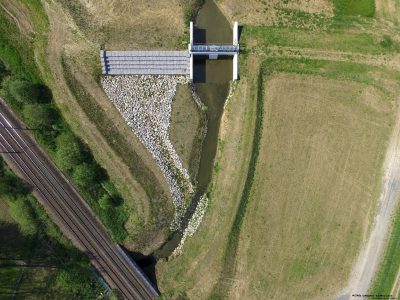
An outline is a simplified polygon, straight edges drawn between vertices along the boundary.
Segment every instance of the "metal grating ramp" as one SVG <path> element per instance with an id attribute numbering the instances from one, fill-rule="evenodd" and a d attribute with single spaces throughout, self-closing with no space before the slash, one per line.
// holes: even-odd
<path id="1" fill-rule="evenodd" d="M 189 75 L 190 71 L 190 55 L 188 51 L 107 51 L 101 50 L 100 52 L 103 74 L 108 75 L 121 75 L 125 74 L 140 75 L 144 75 L 148 74 L 155 75 Z"/>

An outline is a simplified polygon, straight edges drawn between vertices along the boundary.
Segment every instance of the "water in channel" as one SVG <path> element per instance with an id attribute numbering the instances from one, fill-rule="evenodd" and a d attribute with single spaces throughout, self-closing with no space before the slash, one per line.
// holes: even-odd
<path id="1" fill-rule="evenodd" d="M 185 228 L 190 217 L 194 211 L 201 196 L 206 193 L 211 180 L 218 141 L 218 137 L 220 122 L 224 106 L 229 90 L 229 84 L 232 79 L 232 57 L 220 57 L 216 60 L 209 59 L 208 56 L 196 56 L 194 60 L 194 80 L 196 91 L 204 105 L 207 107 L 206 113 L 207 121 L 207 133 L 203 143 L 197 180 L 198 184 L 196 193 L 191 206 L 188 210 L 184 220 L 183 228 Z M 194 43 L 223 44 L 232 44 L 232 27 L 217 6 L 212 0 L 206 0 L 198 14 L 195 24 L 194 37 Z M 164 258 L 168 257 L 179 244 L 182 234 L 181 232 L 177 232 L 158 250 L 153 254 L 156 259 Z"/>
<path id="2" fill-rule="evenodd" d="M 232 58 L 226 57 L 221 57 L 217 60 L 212 60 L 207 57 L 196 57 L 194 67 L 194 80 L 197 92 L 201 100 L 207 107 L 206 113 L 208 122 L 207 127 L 207 134 L 203 143 L 200 165 L 197 179 L 199 192 L 202 193 L 206 192 L 211 178 L 218 140 L 218 135 L 221 117 L 225 101 L 229 91 L 229 83 L 232 78 Z M 194 39 L 194 43 L 221 43 L 232 44 L 232 27 L 217 6 L 213 1 L 206 0 L 204 5 L 200 11 L 196 20 L 195 26 Z"/>

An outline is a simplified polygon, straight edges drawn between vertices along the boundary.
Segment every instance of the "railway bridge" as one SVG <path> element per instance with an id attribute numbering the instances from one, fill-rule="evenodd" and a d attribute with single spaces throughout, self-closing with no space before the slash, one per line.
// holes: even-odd
<path id="1" fill-rule="evenodd" d="M 200 44 L 194 42 L 194 24 L 190 21 L 190 39 L 188 47 L 188 51 L 111 51 L 101 50 L 100 55 L 102 67 L 102 71 L 104 75 L 143 75 L 147 74 L 154 75 L 189 75 L 190 79 L 193 80 L 194 66 L 194 56 L 198 55 L 206 56 L 210 59 L 217 59 L 221 56 L 233 56 L 233 80 L 238 80 L 238 56 L 239 52 L 238 31 L 238 22 L 234 22 L 233 31 L 233 39 L 232 44 Z"/>

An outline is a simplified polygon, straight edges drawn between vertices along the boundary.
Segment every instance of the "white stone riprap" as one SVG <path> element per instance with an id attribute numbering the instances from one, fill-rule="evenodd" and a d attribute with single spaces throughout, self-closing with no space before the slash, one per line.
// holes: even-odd
<path id="1" fill-rule="evenodd" d="M 172 254 L 173 257 L 179 256 L 182 252 L 183 250 L 183 246 L 187 238 L 193 236 L 196 232 L 200 225 L 207 209 L 208 205 L 208 199 L 206 194 L 204 194 L 197 205 L 196 209 L 194 213 L 190 219 L 188 225 L 185 229 L 183 233 L 183 235 L 178 246 L 177 246 Z"/>
<path id="2" fill-rule="evenodd" d="M 186 210 L 185 195 L 192 194 L 194 190 L 188 172 L 184 167 L 170 140 L 168 131 L 171 117 L 172 103 L 176 90 L 177 84 L 188 84 L 189 79 L 185 76 L 124 75 L 126 76 L 107 76 L 102 79 L 102 86 L 107 95 L 127 122 L 141 142 L 145 145 L 161 169 L 168 182 L 175 208 L 175 218 L 171 226 L 172 231 L 178 229 L 181 220 Z"/>

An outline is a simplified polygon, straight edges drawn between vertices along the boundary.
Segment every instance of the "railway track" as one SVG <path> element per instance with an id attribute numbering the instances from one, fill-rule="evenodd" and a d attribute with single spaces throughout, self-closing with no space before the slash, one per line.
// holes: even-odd
<path id="1" fill-rule="evenodd" d="M 136 265 L 129 258 L 118 245 L 114 244 L 111 240 L 105 229 L 93 213 L 85 201 L 65 176 L 57 169 L 27 132 L 17 128 L 25 128 L 5 104 L 4 100 L 0 98 L 0 153 L 15 171 L 34 187 L 34 193 L 47 210 L 54 221 L 67 236 L 83 251 L 88 255 L 91 262 L 112 288 L 116 288 L 124 299 L 156 299 L 158 293 Z"/>

